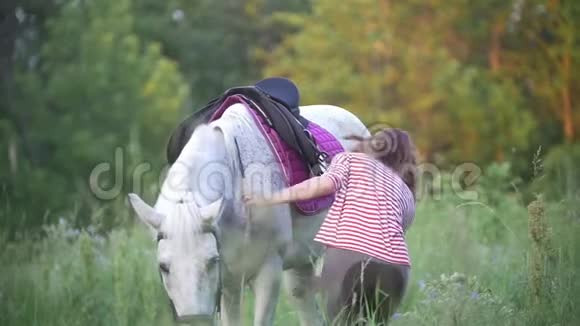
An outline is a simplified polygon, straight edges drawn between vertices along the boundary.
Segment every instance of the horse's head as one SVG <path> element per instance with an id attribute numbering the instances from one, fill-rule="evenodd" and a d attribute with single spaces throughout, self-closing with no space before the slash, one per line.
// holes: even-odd
<path id="1" fill-rule="evenodd" d="M 130 194 L 130 201 L 139 218 L 147 225 L 154 229 L 157 240 L 158 261 L 160 274 L 165 288 L 173 306 L 175 315 L 178 320 L 184 320 L 196 317 L 203 319 L 211 318 L 219 304 L 219 297 L 221 293 L 221 253 L 219 239 L 218 221 L 224 210 L 223 206 L 230 190 L 231 177 L 223 134 L 219 129 L 205 124 L 197 127 L 180 154 L 178 160 L 171 166 L 163 183 L 160 194 L 154 207 L 149 206 L 135 194 Z"/>
<path id="2" fill-rule="evenodd" d="M 160 212 L 147 204 L 135 194 L 129 194 L 130 201 L 139 218 L 157 233 L 157 258 L 161 277 L 166 291 L 173 307 L 176 319 L 180 321 L 187 321 L 193 319 L 211 319 L 219 303 L 219 298 L 221 290 L 221 276 L 220 251 L 216 220 L 223 208 L 223 200 L 220 199 L 202 207 L 198 206 L 195 201 L 186 199 L 175 202 L 170 209 L 166 207 Z"/>

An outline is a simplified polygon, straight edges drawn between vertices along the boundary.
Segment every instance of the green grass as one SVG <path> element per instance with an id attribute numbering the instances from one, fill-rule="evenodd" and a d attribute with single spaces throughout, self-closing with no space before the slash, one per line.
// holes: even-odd
<path id="1" fill-rule="evenodd" d="M 540 304 L 531 304 L 528 291 L 528 257 L 530 250 L 526 207 L 517 196 L 506 196 L 493 207 L 463 202 L 452 196 L 446 196 L 441 200 L 424 200 L 419 205 L 415 222 L 407 235 L 413 264 L 408 292 L 391 325 L 580 325 L 579 273 L 580 269 L 580 220 L 576 203 L 547 203 L 547 215 L 552 231 L 555 259 L 545 262 L 546 299 Z M 37 239 L 23 238 L 16 242 L 0 241 L 0 325 L 173 325 L 165 295 L 157 275 L 154 246 L 145 229 L 139 225 L 113 231 L 104 237 L 85 231 L 76 231 L 62 223 L 46 228 L 46 236 Z M 275 325 L 297 325 L 297 315 L 284 297 L 278 306 Z M 248 296 L 245 318 L 251 318 L 251 300 Z M 128 209 L 118 213 L 125 218 L 129 213 Z"/>

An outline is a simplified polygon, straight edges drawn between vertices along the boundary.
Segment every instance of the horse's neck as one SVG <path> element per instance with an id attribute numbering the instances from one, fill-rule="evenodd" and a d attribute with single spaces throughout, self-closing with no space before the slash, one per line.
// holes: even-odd
<path id="1" fill-rule="evenodd" d="M 169 169 L 164 183 L 161 190 L 163 197 L 173 200 L 193 200 L 200 206 L 207 205 L 225 195 L 228 190 L 227 183 L 230 176 L 227 151 L 223 143 L 223 138 L 215 131 L 207 126 L 203 126 L 204 130 L 194 132 L 191 138 L 185 146 L 176 161 Z"/>
<path id="2" fill-rule="evenodd" d="M 229 162 L 231 176 L 227 185 L 232 190 L 226 191 L 233 198 L 229 202 L 229 214 L 224 215 L 225 220 L 222 225 L 236 232 L 245 226 L 248 220 L 248 211 L 240 198 L 243 193 L 247 194 L 251 191 L 260 191 L 263 187 L 254 188 L 252 181 L 263 181 L 263 176 L 273 174 L 266 170 L 273 168 L 274 164 L 265 164 L 268 158 L 272 159 L 273 155 L 266 140 L 260 132 L 251 114 L 243 104 L 234 104 L 226 110 L 219 120 L 214 121 L 211 125 L 219 129 L 223 135 L 224 147 L 226 151 L 226 161 Z"/>

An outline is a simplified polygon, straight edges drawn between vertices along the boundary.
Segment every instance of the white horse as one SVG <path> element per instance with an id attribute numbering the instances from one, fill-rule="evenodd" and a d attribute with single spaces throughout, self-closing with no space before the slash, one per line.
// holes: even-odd
<path id="1" fill-rule="evenodd" d="M 247 209 L 241 199 L 244 194 L 266 193 L 286 187 L 282 172 L 266 140 L 243 105 L 235 104 L 228 108 L 220 119 L 196 129 L 175 163 L 170 167 L 155 206 L 151 207 L 133 193 L 129 195 L 130 201 L 140 219 L 156 231 L 158 244 L 158 263 L 164 286 L 172 304 L 177 320 L 212 323 L 216 312 L 221 310 L 221 325 L 240 325 L 240 297 L 244 278 L 252 286 L 254 293 L 254 325 L 272 325 L 279 296 L 283 273 L 285 285 L 298 312 L 301 325 L 321 325 L 323 320 L 315 301 L 311 279 L 314 274 L 313 260 L 320 256 L 321 248 L 312 241 L 327 212 L 323 211 L 313 216 L 302 216 L 288 204 Z M 342 108 L 326 105 L 301 107 L 301 115 L 318 124 L 337 137 L 346 150 L 352 150 L 354 143 L 344 138 L 350 135 L 369 136 L 368 130 L 358 118 Z"/>

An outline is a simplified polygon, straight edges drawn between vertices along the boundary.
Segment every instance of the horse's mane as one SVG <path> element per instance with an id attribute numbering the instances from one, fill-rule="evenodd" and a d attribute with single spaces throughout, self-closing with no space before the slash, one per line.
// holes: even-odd
<path id="1" fill-rule="evenodd" d="M 202 124 L 195 129 L 176 161 L 186 162 L 197 156 L 211 154 L 220 150 L 221 141 L 219 131 L 207 124 Z"/>
<path id="2" fill-rule="evenodd" d="M 210 163 L 219 159 L 225 155 L 225 150 L 222 136 L 219 130 L 207 124 L 204 124 L 197 127 L 181 152 L 175 163 L 170 166 L 165 177 L 158 200 L 155 208 L 162 212 L 174 209 L 175 204 L 179 202 L 195 201 L 195 191 L 198 191 L 197 187 L 192 187 L 193 178 L 191 173 L 197 173 L 203 168 L 209 166 Z"/>

